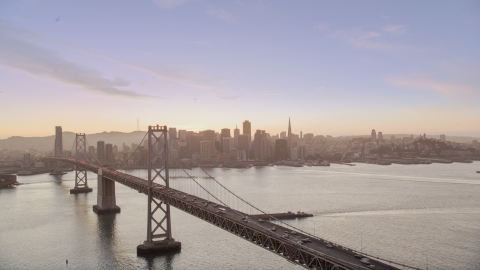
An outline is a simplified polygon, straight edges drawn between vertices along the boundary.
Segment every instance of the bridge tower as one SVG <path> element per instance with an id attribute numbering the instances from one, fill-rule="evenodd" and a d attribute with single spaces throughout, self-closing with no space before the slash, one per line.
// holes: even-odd
<path id="1" fill-rule="evenodd" d="M 149 126 L 148 131 L 148 151 L 149 155 L 148 164 L 148 206 L 147 229 L 147 238 L 142 245 L 137 246 L 137 255 L 148 254 L 159 254 L 168 252 L 181 250 L 181 243 L 172 238 L 170 211 L 170 205 L 156 199 L 152 195 L 152 190 L 155 180 L 158 180 L 159 184 L 169 188 L 169 151 L 168 134 L 167 126 Z"/>
<path id="2" fill-rule="evenodd" d="M 55 133 L 54 154 L 55 159 L 54 164 L 54 171 L 49 175 L 62 175 L 67 173 L 63 172 L 62 166 L 62 162 L 57 160 L 57 158 L 62 158 L 63 146 L 62 131 L 62 127 L 60 126 L 56 126 L 55 129 Z"/>
<path id="3" fill-rule="evenodd" d="M 87 193 L 92 192 L 92 188 L 88 188 L 87 175 L 87 170 L 79 168 L 78 163 L 83 161 L 87 161 L 86 142 L 86 138 L 85 133 L 77 133 L 75 141 L 76 156 L 75 175 L 75 188 L 70 190 L 70 194 Z"/>

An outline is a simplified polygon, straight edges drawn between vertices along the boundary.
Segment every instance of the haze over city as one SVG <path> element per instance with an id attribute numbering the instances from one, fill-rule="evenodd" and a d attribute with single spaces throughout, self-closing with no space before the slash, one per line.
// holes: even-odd
<path id="1" fill-rule="evenodd" d="M 402 269 L 480 269 L 480 4 L 478 0 L 385 1 L 267 0 L 81 0 L 0 0 L 0 206 L 0 263 L 2 269 L 293 269 L 397 270 Z"/>
<path id="2" fill-rule="evenodd" d="M 183 0 L 75 2 L 22 0 L 0 2 L 0 103 L 4 117 L 0 118 L 0 139 L 16 136 L 52 136 L 52 126 L 62 126 L 65 131 L 92 133 L 107 131 L 129 132 L 137 129 L 137 117 L 140 130 L 146 130 L 148 125 L 159 124 L 194 131 L 227 128 L 233 129 L 247 119 L 252 122 L 252 130 L 261 129 L 273 135 L 287 130 L 287 118 L 291 117 L 295 134 L 300 131 L 326 135 L 368 135 L 373 127 L 385 134 L 411 133 L 480 136 L 480 55 L 479 51 L 480 5 L 478 1 L 371 2 L 281 1 L 191 1 Z"/>

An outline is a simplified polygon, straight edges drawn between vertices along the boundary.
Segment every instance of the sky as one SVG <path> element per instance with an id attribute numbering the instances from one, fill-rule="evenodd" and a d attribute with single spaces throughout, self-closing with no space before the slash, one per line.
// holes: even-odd
<path id="1" fill-rule="evenodd" d="M 75 1 L 53 0 L 0 0 L 0 139 L 16 136 L 53 136 L 55 126 L 62 126 L 64 131 L 92 134 L 107 131 L 131 132 L 138 129 L 147 130 L 148 125 L 162 125 L 195 131 L 214 129 L 242 127 L 242 121 L 250 120 L 253 131 L 260 129 L 274 135 L 287 130 L 289 116 L 293 133 L 313 133 L 317 135 L 368 135 L 372 129 L 388 134 L 402 133 L 480 136 L 480 1 L 339 1 L 233 0 L 229 1 L 183 0 L 89 0 Z"/>

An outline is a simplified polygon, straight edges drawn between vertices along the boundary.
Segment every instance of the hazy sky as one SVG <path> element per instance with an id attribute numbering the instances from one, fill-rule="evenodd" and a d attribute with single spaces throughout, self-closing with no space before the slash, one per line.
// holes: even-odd
<path id="1" fill-rule="evenodd" d="M 0 139 L 12 136 L 45 136 L 54 134 L 54 126 L 61 125 L 64 131 L 92 133 L 107 131 L 136 131 L 138 116 L 141 130 L 146 130 L 147 126 L 157 124 L 192 130 L 231 128 L 247 119 L 252 122 L 252 130 L 261 129 L 273 134 L 285 131 L 290 116 L 293 131 L 326 135 L 369 134 L 373 128 L 384 133 L 412 133 L 472 135 L 480 137 L 480 1 L 286 1 L 234 0 L 230 1 L 176 0 L 132 1 L 120 0 L 110 1 L 0 0 Z"/>

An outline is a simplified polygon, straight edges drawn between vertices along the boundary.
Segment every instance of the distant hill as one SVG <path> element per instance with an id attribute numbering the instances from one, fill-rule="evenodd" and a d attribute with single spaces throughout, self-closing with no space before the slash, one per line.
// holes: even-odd
<path id="1" fill-rule="evenodd" d="M 15 136 L 0 140 L 0 149 L 16 150 L 23 151 L 31 149 L 35 149 L 39 151 L 53 151 L 54 141 L 54 135 L 50 136 L 42 137 L 27 137 Z M 110 143 L 119 147 L 120 151 L 124 142 L 130 147 L 132 143 L 139 144 L 145 135 L 146 131 L 135 131 L 130 133 L 118 132 L 105 132 L 93 134 L 86 134 L 88 144 L 93 146 L 96 148 L 97 141 L 103 141 L 107 144 Z M 66 131 L 67 132 L 63 132 L 63 150 L 71 150 L 75 139 L 75 133 Z M 446 136 L 447 141 L 453 141 L 461 143 L 470 143 L 474 140 L 480 140 L 478 137 L 454 136 Z M 408 137 L 412 134 L 383 134 L 384 139 L 389 140 L 391 135 L 395 136 L 397 138 Z M 353 135 L 351 136 L 347 136 L 335 137 L 338 138 L 342 138 L 346 139 L 362 137 L 370 137 L 370 135 Z M 427 135 L 427 138 L 432 138 L 439 139 L 439 135 Z M 414 138 L 420 135 L 418 134 L 413 134 Z"/>
<path id="2" fill-rule="evenodd" d="M 31 149 L 35 149 L 39 151 L 53 151 L 55 136 L 40 137 L 27 137 L 15 136 L 0 140 L 0 149 L 17 150 L 22 151 Z M 130 133 L 116 132 L 105 132 L 94 134 L 87 134 L 86 136 L 88 145 L 94 146 L 96 148 L 97 141 L 102 141 L 116 145 L 121 149 L 123 143 L 126 143 L 129 147 L 133 143 L 139 144 L 147 132 L 143 131 L 135 131 Z M 63 150 L 71 150 L 75 140 L 75 133 L 71 132 L 63 132 Z"/>

